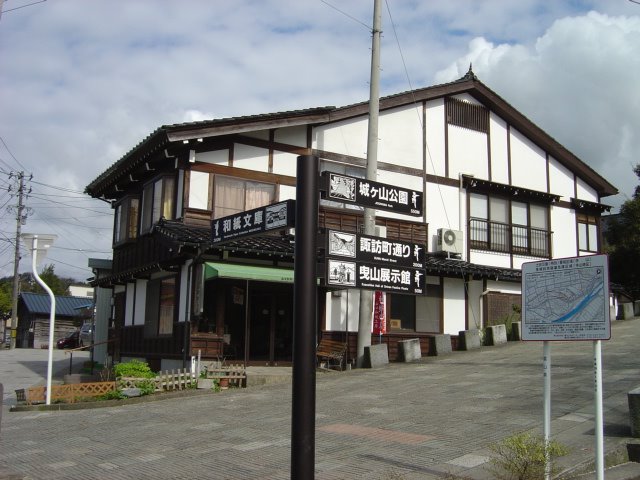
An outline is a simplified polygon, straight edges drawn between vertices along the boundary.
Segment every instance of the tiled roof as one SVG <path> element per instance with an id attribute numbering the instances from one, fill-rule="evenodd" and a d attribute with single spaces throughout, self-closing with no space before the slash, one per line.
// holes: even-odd
<path id="1" fill-rule="evenodd" d="M 85 297 L 63 296 L 55 296 L 56 310 L 56 317 L 63 316 L 71 317 L 81 315 L 83 309 L 94 307 L 92 299 Z M 25 306 L 31 313 L 40 314 L 49 314 L 51 307 L 51 302 L 48 294 L 44 294 L 24 292 L 19 295 Z"/>
<path id="2" fill-rule="evenodd" d="M 276 236 L 272 235 L 262 235 L 236 240 L 225 244 L 219 247 L 211 247 L 217 249 L 233 252 L 246 253 L 257 253 L 282 256 L 285 257 L 293 257 L 294 251 L 294 247 L 293 243 L 289 237 Z M 189 245 L 199 245 L 206 248 L 210 245 L 211 233 L 211 228 L 190 226 L 178 221 L 161 220 L 155 227 L 155 231 L 170 238 L 178 243 Z"/>
<path id="3" fill-rule="evenodd" d="M 453 276 L 458 275 L 462 276 L 471 275 L 475 277 L 494 279 L 520 281 L 521 279 L 521 270 L 496 267 L 476 264 L 461 260 L 446 258 L 441 256 L 431 255 L 427 255 L 426 262 L 426 269 L 428 274 L 440 274 L 448 276 Z"/>

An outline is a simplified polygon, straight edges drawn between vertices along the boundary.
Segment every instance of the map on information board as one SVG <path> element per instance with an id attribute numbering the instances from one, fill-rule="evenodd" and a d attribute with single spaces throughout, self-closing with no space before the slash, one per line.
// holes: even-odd
<path id="1" fill-rule="evenodd" d="M 565 258 L 526 263 L 522 266 L 522 340 L 606 340 L 610 338 L 609 296 L 608 264 L 606 254 L 589 256 Z"/>

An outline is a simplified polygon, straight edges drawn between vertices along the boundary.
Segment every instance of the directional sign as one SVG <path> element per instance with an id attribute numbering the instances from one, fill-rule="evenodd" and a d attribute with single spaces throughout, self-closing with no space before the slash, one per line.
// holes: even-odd
<path id="1" fill-rule="evenodd" d="M 384 264 L 390 266 L 396 266 L 416 268 L 425 268 L 425 247 L 422 245 L 379 237 L 332 230 L 328 230 L 326 237 L 326 256 L 331 257 L 346 257 L 364 262 Z"/>
<path id="2" fill-rule="evenodd" d="M 522 267 L 522 340 L 609 340 L 610 334 L 608 266 L 607 255 L 595 255 L 591 256 L 574 257 L 525 263 Z"/>
<path id="3" fill-rule="evenodd" d="M 241 212 L 236 214 L 212 220 L 211 225 L 212 235 L 211 242 L 215 245 L 223 242 L 260 234 L 270 230 L 285 229 L 293 226 L 295 219 L 295 200 L 287 200 L 279 203 Z"/>
<path id="4" fill-rule="evenodd" d="M 352 288 L 367 289 L 409 294 L 423 294 L 425 290 L 425 270 L 405 267 L 394 267 L 350 261 L 339 259 L 328 258 L 326 262 L 327 268 L 326 282 L 328 286 L 333 286 L 343 288 Z"/>
<path id="5" fill-rule="evenodd" d="M 422 192 L 364 179 L 325 171 L 322 175 L 327 199 L 335 201 L 351 203 L 356 205 L 398 213 L 418 216 L 422 216 Z"/>

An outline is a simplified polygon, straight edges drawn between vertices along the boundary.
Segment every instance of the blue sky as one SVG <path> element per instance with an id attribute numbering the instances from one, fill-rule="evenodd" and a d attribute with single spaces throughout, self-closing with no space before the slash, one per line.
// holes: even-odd
<path id="1" fill-rule="evenodd" d="M 23 170 L 34 175 L 28 205 L 34 210 L 23 229 L 59 235 L 50 257 L 58 273 L 82 279 L 92 275 L 86 266 L 88 257 L 109 257 L 113 213 L 107 205 L 76 193 L 158 126 L 186 121 L 331 105 L 341 106 L 368 99 L 373 0 L 275 0 L 269 1 L 171 0 L 49 0 L 29 6 L 32 1 L 5 0 L 0 25 L 0 138 L 0 182 L 0 276 L 12 275 L 14 220 L 5 207 L 16 202 L 6 190 L 12 182 L 6 173 Z M 603 200 L 616 207 L 632 194 L 637 181 L 632 172 L 640 150 L 640 5 L 626 0 L 559 1 L 537 0 L 467 0 L 435 1 L 386 0 L 383 4 L 381 92 L 382 96 L 453 80 L 465 74 L 470 63 L 481 80 L 620 189 L 621 194 Z M 21 270 L 29 270 L 28 261 L 22 261 Z"/>

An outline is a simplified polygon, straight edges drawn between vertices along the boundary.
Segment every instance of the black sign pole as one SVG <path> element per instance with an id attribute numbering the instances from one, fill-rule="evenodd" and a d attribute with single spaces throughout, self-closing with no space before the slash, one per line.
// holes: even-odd
<path id="1" fill-rule="evenodd" d="M 315 468 L 316 363 L 315 357 L 317 314 L 316 253 L 316 240 L 318 228 L 318 156 L 298 156 L 297 162 L 296 206 L 295 223 L 294 303 L 293 373 L 292 382 L 291 479 L 313 479 Z"/>

